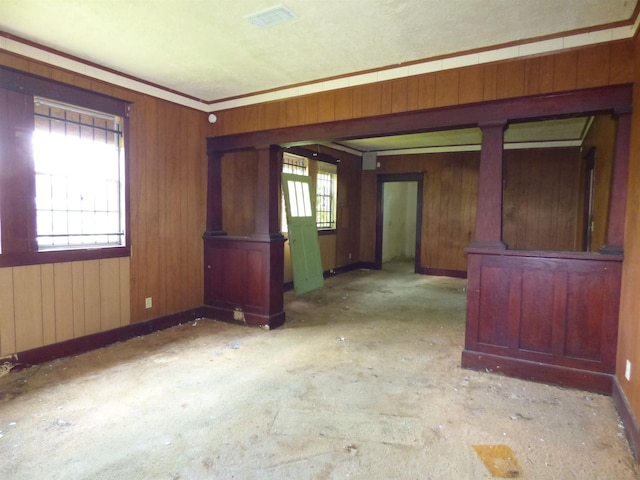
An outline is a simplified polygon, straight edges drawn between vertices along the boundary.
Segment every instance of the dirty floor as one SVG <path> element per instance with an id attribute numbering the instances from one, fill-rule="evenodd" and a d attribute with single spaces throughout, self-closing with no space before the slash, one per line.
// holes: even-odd
<path id="1" fill-rule="evenodd" d="M 460 356 L 464 340 L 465 280 L 414 275 L 403 265 L 380 271 L 356 271 L 328 279 L 323 290 L 297 297 L 290 291 L 286 295 L 287 322 L 283 328 L 267 331 L 203 319 L 71 358 L 0 376 L 0 479 L 125 479 L 176 480 L 199 479 L 488 479 L 493 478 L 564 479 L 635 479 L 639 476 L 610 397 L 461 369 Z"/>

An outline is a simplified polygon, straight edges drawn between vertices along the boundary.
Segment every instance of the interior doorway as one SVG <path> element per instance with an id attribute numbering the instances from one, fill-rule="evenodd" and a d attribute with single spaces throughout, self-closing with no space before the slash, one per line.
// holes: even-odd
<path id="1" fill-rule="evenodd" d="M 422 221 L 423 174 L 391 174 L 378 176 L 377 201 L 376 250 L 375 269 L 382 269 L 384 262 L 413 262 L 413 273 L 419 273 L 420 267 Z"/>

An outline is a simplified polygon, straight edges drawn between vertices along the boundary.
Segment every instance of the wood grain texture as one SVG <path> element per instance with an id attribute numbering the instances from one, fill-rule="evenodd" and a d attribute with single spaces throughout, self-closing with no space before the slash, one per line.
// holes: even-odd
<path id="1" fill-rule="evenodd" d="M 209 128 L 203 113 L 52 67 L 3 52 L 0 56 L 0 64 L 44 75 L 56 80 L 121 98 L 132 102 L 129 147 L 126 153 L 129 163 L 128 180 L 131 197 L 130 221 L 131 227 L 132 258 L 120 260 L 127 269 L 118 269 L 118 310 L 110 309 L 106 317 L 100 312 L 111 302 L 101 297 L 99 269 L 89 265 L 87 273 L 82 263 L 62 267 L 55 264 L 53 274 L 46 266 L 42 276 L 33 276 L 32 281 L 41 284 L 40 302 L 49 305 L 54 297 L 56 313 L 46 312 L 47 320 L 38 326 L 24 326 L 19 344 L 11 349 L 40 344 L 53 338 L 60 341 L 114 326 L 170 314 L 200 306 L 202 301 L 202 248 L 201 235 L 205 228 L 206 184 L 206 157 L 204 139 Z M 238 122 L 250 128 L 258 127 L 258 108 L 254 106 L 235 117 Z M 29 308 L 21 303 L 30 296 L 25 292 L 18 292 L 18 313 L 23 316 Z M 144 298 L 152 295 L 155 304 L 152 309 L 144 309 Z M 5 345 L 13 344 L 9 333 L 0 341 Z M 273 106 L 277 116 L 280 107 Z M 26 339 L 31 333 L 35 339 Z"/>
<path id="2" fill-rule="evenodd" d="M 488 251 L 472 250 L 469 254 L 477 268 L 469 270 L 469 282 L 478 291 L 470 292 L 467 325 L 466 351 L 502 356 L 506 359 L 514 359 L 578 370 L 612 374 L 615 368 L 615 351 L 621 268 L 621 257 L 601 257 L 586 253 L 564 254 L 558 252 L 541 257 L 534 253 L 527 255 L 514 251 L 499 255 Z M 577 371 L 572 374 L 577 378 L 581 375 Z"/>
<path id="3" fill-rule="evenodd" d="M 614 158 L 616 123 L 612 116 L 606 115 L 601 115 L 596 117 L 583 143 L 583 153 L 589 152 L 591 148 L 595 148 L 596 156 L 594 169 L 595 176 L 593 208 L 593 224 L 592 239 L 590 247 L 590 251 L 597 251 L 598 248 L 606 243 L 606 227 L 608 220 L 608 216 Z"/>
<path id="4" fill-rule="evenodd" d="M 578 148 L 564 148 L 560 149 L 510 150 L 504 152 L 504 196 L 503 219 L 503 241 L 512 249 L 551 250 L 578 250 L 582 247 L 576 241 L 576 231 L 581 213 L 579 198 L 581 190 L 580 173 L 580 153 Z"/>
<path id="5" fill-rule="evenodd" d="M 636 420 L 640 417 L 640 376 L 637 371 L 640 364 L 640 319 L 638 315 L 640 308 L 640 297 L 637 292 L 640 284 L 640 215 L 636 212 L 640 211 L 640 177 L 640 57 L 640 38 L 636 37 L 633 43 L 633 62 L 630 67 L 632 71 L 635 84 L 634 89 L 634 96 L 632 130 L 630 147 L 628 192 L 626 216 L 625 241 L 624 239 L 625 255 L 622 284 L 616 376 L 622 391 Z M 624 375 L 627 360 L 631 363 L 635 371 L 628 381 Z M 627 429 L 637 431 L 633 425 L 625 425 Z"/>
<path id="6" fill-rule="evenodd" d="M 40 266 L 36 266 L 17 267 L 13 269 L 15 325 L 16 347 L 17 351 L 22 351 L 40 346 L 44 344 L 44 330 L 42 320 L 42 291 Z"/>
<path id="7" fill-rule="evenodd" d="M 272 112 L 262 115 L 257 130 L 277 128 L 287 125 L 302 125 L 325 121 L 354 119 L 362 117 L 476 102 L 563 91 L 592 86 L 625 84 L 633 81 L 633 44 L 630 39 L 554 53 L 423 74 L 394 80 L 308 95 L 304 97 L 304 104 L 313 105 L 312 112 L 320 112 L 311 119 L 308 108 L 286 109 L 291 100 L 282 100 L 259 105 L 260 110 Z M 255 131 L 255 123 L 244 121 L 245 116 L 237 112 L 256 110 L 255 105 L 217 112 L 219 120 L 211 129 L 210 135 L 217 135 Z"/>
<path id="8" fill-rule="evenodd" d="M 4 268 L 0 270 L 0 356 L 6 356 L 16 352 L 15 308 L 14 301 L 13 268 Z"/>
<path id="9" fill-rule="evenodd" d="M 59 342 L 74 338 L 74 311 L 73 290 L 72 267 L 72 263 L 61 263 L 59 264 L 54 264 L 54 284 L 53 286 L 55 294 L 55 317 L 56 341 Z M 128 278 L 124 285 L 129 285 Z"/>
<path id="10" fill-rule="evenodd" d="M 466 271 L 466 257 L 464 250 L 469 244 L 473 236 L 476 209 L 479 153 L 475 152 L 457 153 L 425 154 L 380 157 L 381 167 L 373 171 L 363 171 L 361 184 L 362 194 L 361 200 L 360 260 L 371 262 L 375 261 L 375 235 L 376 175 L 381 174 L 410 173 L 425 173 L 423 193 L 423 203 L 420 264 L 420 268 Z"/>

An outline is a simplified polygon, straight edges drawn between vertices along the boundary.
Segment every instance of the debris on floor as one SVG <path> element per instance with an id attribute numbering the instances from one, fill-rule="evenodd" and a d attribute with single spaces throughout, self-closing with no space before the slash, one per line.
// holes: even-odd
<path id="1" fill-rule="evenodd" d="M 482 461 L 493 477 L 498 478 L 516 478 L 520 476 L 521 470 L 519 463 L 510 447 L 506 445 L 471 445 L 478 456 Z"/>

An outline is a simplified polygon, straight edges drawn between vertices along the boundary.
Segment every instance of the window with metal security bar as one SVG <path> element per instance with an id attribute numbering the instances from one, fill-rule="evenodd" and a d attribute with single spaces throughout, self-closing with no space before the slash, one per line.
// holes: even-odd
<path id="1" fill-rule="evenodd" d="M 317 227 L 319 230 L 336 228 L 336 201 L 337 179 L 337 169 L 335 165 L 324 163 L 319 163 L 318 171 L 316 177 L 316 217 Z"/>
<path id="2" fill-rule="evenodd" d="M 299 175 L 308 175 L 308 159 L 304 157 L 288 153 L 285 152 L 283 156 L 283 173 L 287 173 Z"/>
<path id="3" fill-rule="evenodd" d="M 316 222 L 318 230 L 331 230 L 336 229 L 336 203 L 337 181 L 337 169 L 336 165 L 320 161 L 314 161 L 312 170 L 308 158 L 285 152 L 283 156 L 283 173 L 289 173 L 299 175 L 307 176 L 311 173 L 310 170 L 316 171 L 315 178 L 316 204 Z M 284 210 L 284 197 L 283 199 L 283 212 L 281 222 L 282 227 L 282 232 L 288 232 L 286 217 Z"/>
<path id="4" fill-rule="evenodd" d="M 125 230 L 124 151 L 122 119 L 117 116 L 94 111 L 35 97 L 34 102 L 34 121 L 33 144 L 36 208 L 36 239 L 38 251 L 83 248 L 95 248 L 125 245 Z"/>

